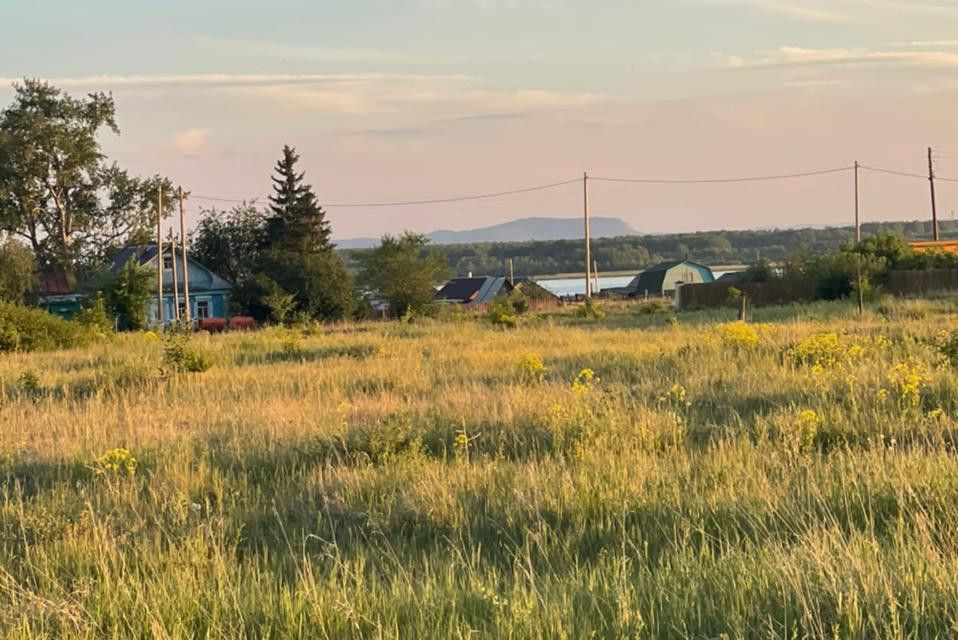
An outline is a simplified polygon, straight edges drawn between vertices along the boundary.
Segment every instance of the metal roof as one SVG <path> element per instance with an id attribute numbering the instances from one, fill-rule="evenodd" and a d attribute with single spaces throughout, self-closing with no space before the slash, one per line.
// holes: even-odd
<path id="1" fill-rule="evenodd" d="M 446 283 L 436 294 L 436 299 L 442 301 L 452 301 L 467 304 L 481 304 L 491 302 L 500 292 L 513 290 L 506 277 L 485 276 L 483 277 L 471 277 L 455 278 Z"/>
<path id="2" fill-rule="evenodd" d="M 187 262 L 191 266 L 189 283 L 191 292 L 231 290 L 233 285 L 198 262 L 187 254 Z M 110 271 L 115 274 L 131 259 L 135 259 L 140 266 L 155 265 L 157 251 L 156 245 L 139 245 L 126 247 L 114 258 Z M 184 279 L 183 258 L 181 253 L 177 250 L 176 257 L 177 285 L 182 290 Z M 172 269 L 164 269 L 163 282 L 164 289 L 173 289 Z M 171 251 L 168 244 L 164 244 L 164 264 L 169 266 L 171 259 Z"/>

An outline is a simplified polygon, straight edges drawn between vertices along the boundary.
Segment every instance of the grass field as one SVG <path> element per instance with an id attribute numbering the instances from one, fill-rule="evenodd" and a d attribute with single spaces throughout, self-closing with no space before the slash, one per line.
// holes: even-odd
<path id="1" fill-rule="evenodd" d="M 643 314 L 635 307 L 615 307 L 601 321 L 558 315 L 531 320 L 515 330 L 499 330 L 482 321 L 430 321 L 194 338 L 215 363 L 206 373 L 164 374 L 162 337 L 128 335 L 78 351 L 0 356 L 0 632 L 10 638 L 932 638 L 958 634 L 958 458 L 955 453 L 958 376 L 948 357 L 958 304 L 938 301 L 888 303 L 860 318 L 841 304 L 759 310 L 754 325 L 721 324 L 723 314 Z"/>

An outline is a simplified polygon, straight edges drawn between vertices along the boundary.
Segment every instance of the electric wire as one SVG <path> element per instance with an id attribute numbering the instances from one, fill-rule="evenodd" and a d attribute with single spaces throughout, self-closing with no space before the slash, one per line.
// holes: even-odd
<path id="1" fill-rule="evenodd" d="M 755 182 L 771 181 L 793 179 L 848 172 L 853 170 L 851 166 L 842 167 L 799 173 L 762 176 L 727 178 L 666 179 L 628 178 L 588 177 L 591 180 L 607 182 L 654 184 L 721 184 Z"/>

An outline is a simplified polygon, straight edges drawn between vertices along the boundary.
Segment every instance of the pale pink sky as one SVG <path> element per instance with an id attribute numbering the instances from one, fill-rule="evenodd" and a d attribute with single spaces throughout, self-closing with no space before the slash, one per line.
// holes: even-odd
<path id="1" fill-rule="evenodd" d="M 958 39 L 958 1 L 886 0 L 655 0 L 648 3 L 557 0 L 401 0 L 387 7 L 372 0 L 293 2 L 284 16 L 260 2 L 210 3 L 194 8 L 188 28 L 155 10 L 99 0 L 99 23 L 60 1 L 41 9 L 21 0 L 0 8 L 0 23 L 19 27 L 0 41 L 0 74 L 3 86 L 24 75 L 48 78 L 69 91 L 110 90 L 116 97 L 122 137 L 104 137 L 106 151 L 134 172 L 166 174 L 196 194 L 232 198 L 265 196 L 270 170 L 283 143 L 297 146 L 308 177 L 325 203 L 436 198 L 512 189 L 575 178 L 585 170 L 596 176 L 666 178 L 729 177 L 799 172 L 862 163 L 913 173 L 926 171 L 925 147 L 934 145 L 939 175 L 958 179 Z M 848 223 L 852 215 L 851 175 L 839 174 L 796 181 L 739 185 L 657 186 L 597 183 L 592 186 L 593 214 L 621 217 L 642 232 Z M 530 215 L 573 217 L 581 213 L 581 193 L 576 185 L 498 200 L 394 209 L 328 208 L 336 237 L 371 236 L 407 229 L 470 228 Z M 867 173 L 862 176 L 864 219 L 917 219 L 930 215 L 927 180 Z M 958 207 L 958 182 L 939 183 L 942 218 Z M 54 50 L 41 49 L 30 35 L 43 31 Z M 191 201 L 191 214 L 207 202 Z M 0 88 L 0 104 L 11 92 Z"/>

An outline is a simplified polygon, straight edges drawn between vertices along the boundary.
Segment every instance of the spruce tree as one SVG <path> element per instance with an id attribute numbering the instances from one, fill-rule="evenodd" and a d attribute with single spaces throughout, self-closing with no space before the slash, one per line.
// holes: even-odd
<path id="1" fill-rule="evenodd" d="M 296 167 L 299 157 L 295 150 L 287 145 L 283 149 L 283 156 L 277 163 L 273 180 L 274 195 L 269 198 L 271 214 L 267 224 L 267 243 L 274 248 L 294 252 L 316 254 L 332 250 L 330 225 L 310 185 L 304 183 L 304 173 L 297 173 Z"/>
<path id="2" fill-rule="evenodd" d="M 304 174 L 295 170 L 299 157 L 293 148 L 286 145 L 273 175 L 274 193 L 269 199 L 270 213 L 267 219 L 257 275 L 269 281 L 271 290 L 278 290 L 294 295 L 297 311 L 318 319 L 339 319 L 349 314 L 355 302 L 350 276 L 342 259 L 334 251 L 329 223 L 310 185 L 304 183 Z"/>

